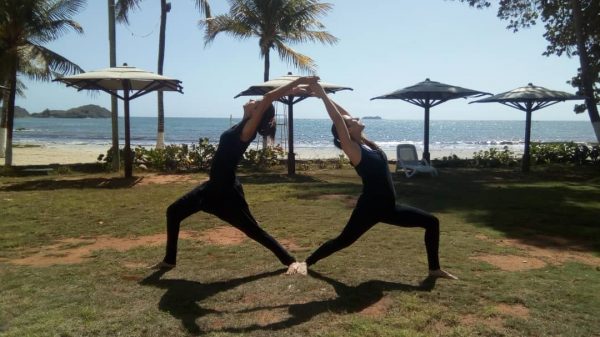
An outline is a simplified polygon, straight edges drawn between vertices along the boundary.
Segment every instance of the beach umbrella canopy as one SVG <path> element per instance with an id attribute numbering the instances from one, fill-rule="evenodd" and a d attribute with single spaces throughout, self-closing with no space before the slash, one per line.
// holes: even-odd
<path id="1" fill-rule="evenodd" d="M 424 133 L 424 147 L 423 158 L 430 161 L 429 144 L 429 114 L 430 108 L 452 99 L 472 97 L 478 97 L 491 94 L 479 91 L 433 81 L 428 78 L 424 81 L 416 84 L 387 94 L 371 98 L 371 100 L 380 99 L 399 99 L 424 108 L 425 110 Z"/>
<path id="2" fill-rule="evenodd" d="M 304 95 L 290 96 L 292 95 L 282 97 L 278 100 L 288 106 L 288 174 L 291 175 L 295 174 L 295 161 L 293 133 L 293 105 L 311 96 L 308 95 Z M 252 96 L 263 95 L 272 90 L 285 85 L 297 79 L 300 76 L 293 75 L 289 74 L 265 82 L 260 84 L 254 85 L 236 95 L 234 98 L 242 96 Z M 319 83 L 327 93 L 335 93 L 342 90 L 354 90 L 351 88 L 323 82 L 319 80 Z"/>
<path id="3" fill-rule="evenodd" d="M 130 144 L 130 130 L 129 101 L 142 96 L 153 91 L 174 91 L 182 93 L 181 81 L 163 76 L 124 64 L 122 67 L 114 67 L 93 71 L 83 73 L 71 76 L 60 77 L 53 80 L 64 83 L 69 87 L 73 87 L 79 90 L 100 90 L 108 93 L 124 101 L 125 141 L 125 146 L 124 150 L 125 158 L 125 177 L 132 177 L 132 154 Z M 118 93 L 122 90 L 122 95 Z"/>
<path id="4" fill-rule="evenodd" d="M 526 112 L 525 148 L 522 163 L 522 171 L 525 172 L 529 171 L 529 163 L 530 159 L 529 151 L 531 127 L 531 122 L 532 112 L 563 101 L 570 100 L 576 100 L 585 99 L 585 97 L 575 95 L 565 92 L 547 89 L 547 88 L 536 86 L 530 83 L 527 86 L 521 87 L 502 93 L 474 101 L 469 103 L 487 103 L 494 102 L 503 104 Z"/>

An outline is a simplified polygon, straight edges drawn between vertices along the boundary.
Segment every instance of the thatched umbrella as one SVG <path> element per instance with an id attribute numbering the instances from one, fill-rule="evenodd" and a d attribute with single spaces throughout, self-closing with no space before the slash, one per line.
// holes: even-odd
<path id="1" fill-rule="evenodd" d="M 124 150 L 125 160 L 125 177 L 129 179 L 132 175 L 132 153 L 130 145 L 130 128 L 129 101 L 151 92 L 159 90 L 164 91 L 174 91 L 182 93 L 181 81 L 163 76 L 124 64 L 122 67 L 113 67 L 95 71 L 91 71 L 71 76 L 61 77 L 53 80 L 65 83 L 68 87 L 76 87 L 78 91 L 85 90 L 100 90 L 108 93 L 124 101 L 125 139 L 125 146 Z M 119 91 L 123 91 L 123 96 L 119 95 Z"/>
<path id="2" fill-rule="evenodd" d="M 371 100 L 378 99 L 400 99 L 412 104 L 425 108 L 424 133 L 424 146 L 423 159 L 430 161 L 429 144 L 429 122 L 430 118 L 429 114 L 430 108 L 452 99 L 472 97 L 478 97 L 492 94 L 433 81 L 428 78 L 424 81 L 416 84 L 387 94 L 371 98 Z"/>
<path id="3" fill-rule="evenodd" d="M 311 96 L 308 95 L 301 95 L 295 96 L 291 95 L 282 97 L 278 100 L 288 106 L 288 174 L 291 175 L 295 174 L 295 163 L 294 144 L 293 133 L 294 129 L 293 122 L 293 105 Z M 263 95 L 274 89 L 285 85 L 297 79 L 299 76 L 289 74 L 260 84 L 251 86 L 234 97 L 235 98 L 242 96 L 254 96 Z M 320 84 L 328 94 L 343 90 L 354 90 L 351 88 L 327 83 L 319 81 Z"/>
<path id="4" fill-rule="evenodd" d="M 529 154 L 532 112 L 563 101 L 570 100 L 578 100 L 585 99 L 585 97 L 572 94 L 560 91 L 551 90 L 543 87 L 535 86 L 530 82 L 527 86 L 521 87 L 502 93 L 489 97 L 471 102 L 469 103 L 484 103 L 495 102 L 503 104 L 526 112 L 525 148 L 522 163 L 522 171 L 525 172 L 529 171 L 530 154 Z"/>

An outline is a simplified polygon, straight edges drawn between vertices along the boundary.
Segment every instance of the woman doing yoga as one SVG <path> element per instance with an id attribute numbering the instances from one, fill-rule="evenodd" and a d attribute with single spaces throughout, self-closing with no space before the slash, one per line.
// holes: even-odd
<path id="1" fill-rule="evenodd" d="M 425 242 L 430 276 L 456 279 L 456 277 L 441 269 L 438 256 L 439 236 L 439 222 L 436 217 L 420 209 L 403 205 L 396 205 L 396 195 L 386 155 L 376 144 L 365 137 L 362 132 L 365 127 L 358 118 L 354 118 L 345 110 L 330 99 L 318 83 L 314 83 L 309 86 L 313 94 L 322 99 L 329 115 L 333 122 L 332 132 L 334 136 L 334 144 L 343 150 L 358 174 L 362 178 L 363 190 L 347 224 L 340 234 L 335 238 L 326 242 L 307 258 L 305 262 L 295 263 L 292 267 L 292 273 L 307 274 L 307 266 L 312 265 L 336 252 L 349 246 L 376 224 L 380 222 L 403 227 L 420 227 L 425 229 Z"/>
<path id="2" fill-rule="evenodd" d="M 181 221 L 200 210 L 214 215 L 235 227 L 254 240 L 273 252 L 284 265 L 288 266 L 296 261 L 277 241 L 261 228 L 250 212 L 242 187 L 235 173 L 237 167 L 245 151 L 257 134 L 271 134 L 275 126 L 273 101 L 283 96 L 292 94 L 299 90 L 298 86 L 316 82 L 316 77 L 301 77 L 288 84 L 266 93 L 261 100 L 251 100 L 243 106 L 244 114 L 242 121 L 227 130 L 221 135 L 218 147 L 214 156 L 208 180 L 181 197 L 168 207 L 166 212 L 167 224 L 167 236 L 166 253 L 164 259 L 153 267 L 157 268 L 174 268 L 176 263 L 178 235 Z"/>

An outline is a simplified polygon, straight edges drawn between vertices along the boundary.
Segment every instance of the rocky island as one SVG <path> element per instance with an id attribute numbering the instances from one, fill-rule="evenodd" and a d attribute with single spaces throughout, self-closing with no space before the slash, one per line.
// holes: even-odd
<path id="1" fill-rule="evenodd" d="M 15 118 L 25 118 L 29 117 L 34 118 L 111 118 L 111 111 L 97 105 L 90 104 L 66 110 L 54 110 L 46 109 L 38 113 L 30 113 L 25 109 L 15 105 Z"/>

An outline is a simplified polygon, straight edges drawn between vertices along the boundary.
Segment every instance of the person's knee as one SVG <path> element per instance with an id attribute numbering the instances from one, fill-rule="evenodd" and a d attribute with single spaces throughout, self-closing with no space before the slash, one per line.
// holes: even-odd
<path id="1" fill-rule="evenodd" d="M 174 203 L 167 207 L 166 214 L 167 219 L 174 219 L 178 217 L 179 212 L 179 208 L 176 203 Z"/>
<path id="2" fill-rule="evenodd" d="M 439 219 L 435 216 L 432 215 L 430 221 L 429 225 L 431 228 L 439 230 L 440 224 L 440 223 Z"/>

